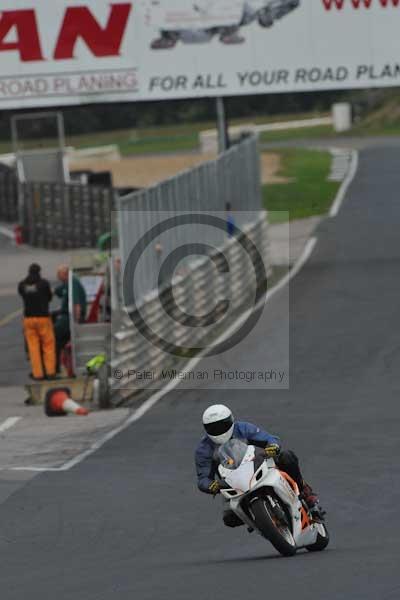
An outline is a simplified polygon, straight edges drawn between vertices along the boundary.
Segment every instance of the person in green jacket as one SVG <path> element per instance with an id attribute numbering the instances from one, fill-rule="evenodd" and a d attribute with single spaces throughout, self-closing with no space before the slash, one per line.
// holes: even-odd
<path id="1" fill-rule="evenodd" d="M 69 274 L 69 267 L 66 265 L 61 265 L 57 271 L 57 278 L 61 283 L 54 291 L 55 295 L 61 299 L 60 309 L 54 315 L 54 327 L 56 342 L 56 363 L 57 373 L 60 369 L 60 358 L 61 352 L 64 347 L 70 340 L 71 335 L 70 330 L 69 299 L 69 288 L 68 284 Z M 72 281 L 73 316 L 76 322 L 81 323 L 85 322 L 87 307 L 87 299 L 85 290 L 78 278 L 73 275 Z"/>

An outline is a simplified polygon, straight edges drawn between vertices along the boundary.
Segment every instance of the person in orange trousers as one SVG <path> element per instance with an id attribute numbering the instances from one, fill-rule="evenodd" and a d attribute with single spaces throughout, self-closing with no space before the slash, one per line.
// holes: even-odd
<path id="1" fill-rule="evenodd" d="M 56 357 L 55 340 L 53 324 L 49 311 L 49 304 L 52 298 L 52 292 L 48 281 L 41 277 L 41 266 L 35 263 L 29 266 L 27 277 L 19 283 L 18 292 L 23 299 L 24 307 L 24 318 L 23 325 L 25 338 L 28 349 L 32 370 L 32 378 L 35 380 L 42 380 L 46 378 L 54 378 L 56 369 Z"/>

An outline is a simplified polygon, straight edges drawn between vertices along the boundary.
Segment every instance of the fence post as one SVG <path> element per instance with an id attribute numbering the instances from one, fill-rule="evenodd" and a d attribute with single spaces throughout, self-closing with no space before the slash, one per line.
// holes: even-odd
<path id="1" fill-rule="evenodd" d="M 217 124 L 218 134 L 218 141 L 219 153 L 221 154 L 227 150 L 228 144 L 228 135 L 226 118 L 224 102 L 224 97 L 217 97 L 216 100 Z"/>

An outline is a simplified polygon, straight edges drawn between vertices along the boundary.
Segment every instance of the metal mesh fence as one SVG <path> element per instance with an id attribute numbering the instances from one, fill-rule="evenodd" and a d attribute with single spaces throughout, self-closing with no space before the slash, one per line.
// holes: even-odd
<path id="1" fill-rule="evenodd" d="M 167 233 L 162 236 L 162 230 L 166 215 L 172 215 L 188 213 L 225 212 L 228 219 L 232 218 L 238 227 L 254 219 L 254 212 L 261 210 L 260 171 L 258 145 L 256 136 L 252 136 L 234 146 L 214 160 L 187 171 L 150 188 L 117 199 L 119 245 L 121 254 L 122 264 L 126 267 L 129 255 L 141 240 L 143 247 L 147 246 L 150 236 L 162 241 L 163 254 L 167 256 L 172 249 L 189 244 L 196 223 L 192 221 L 190 227 L 169 227 Z M 138 296 L 142 296 L 156 287 L 160 264 L 160 253 L 147 251 L 134 273 L 129 275 L 134 278 Z M 224 232 L 215 228 L 210 228 L 204 243 L 214 247 L 220 246 L 224 240 Z"/>

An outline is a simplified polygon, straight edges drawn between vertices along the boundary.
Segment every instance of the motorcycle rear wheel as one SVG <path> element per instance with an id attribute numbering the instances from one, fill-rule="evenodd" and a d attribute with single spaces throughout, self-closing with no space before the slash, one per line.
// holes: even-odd
<path id="1" fill-rule="evenodd" d="M 297 547 L 289 528 L 284 528 L 274 521 L 272 510 L 266 499 L 258 498 L 252 501 L 250 510 L 253 514 L 256 526 L 264 537 L 269 540 L 276 550 L 282 555 L 287 557 L 292 556 L 296 553 Z"/>

